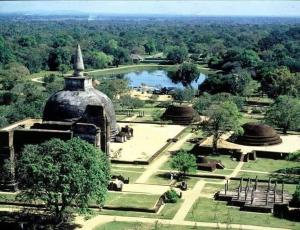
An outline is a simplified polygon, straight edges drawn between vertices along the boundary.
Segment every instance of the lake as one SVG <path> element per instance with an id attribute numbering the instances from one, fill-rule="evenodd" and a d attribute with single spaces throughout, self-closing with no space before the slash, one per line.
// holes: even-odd
<path id="1" fill-rule="evenodd" d="M 170 87 L 183 88 L 183 85 L 180 83 L 173 83 L 171 79 L 168 76 L 168 71 L 166 70 L 143 70 L 139 71 L 133 71 L 128 73 L 120 74 L 119 74 L 114 77 L 122 78 L 126 78 L 130 80 L 130 86 L 133 87 L 138 87 L 142 85 L 144 85 L 155 88 Z M 206 77 L 207 76 L 201 73 L 197 81 L 192 82 L 192 84 L 191 84 L 193 88 L 198 88 L 198 85 L 202 83 L 205 79 Z"/>

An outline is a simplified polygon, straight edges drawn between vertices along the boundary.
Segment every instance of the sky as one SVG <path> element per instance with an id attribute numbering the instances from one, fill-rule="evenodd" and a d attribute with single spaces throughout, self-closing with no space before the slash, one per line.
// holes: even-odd
<path id="1" fill-rule="evenodd" d="M 0 1 L 0 13 L 24 12 L 39 13 L 51 13 L 74 12 L 78 12 L 94 14 L 138 14 L 153 15 L 157 14 L 162 15 L 182 15 L 225 16 L 296 16 L 300 17 L 300 1 L 278 0 L 262 0 L 258 1 L 234 0 L 220 1 L 210 0 L 184 0 L 178 1 L 166 0 L 168 1 L 152 0 L 136 1 L 132 0 L 126 1 L 118 1 L 113 0 L 109 1 Z"/>

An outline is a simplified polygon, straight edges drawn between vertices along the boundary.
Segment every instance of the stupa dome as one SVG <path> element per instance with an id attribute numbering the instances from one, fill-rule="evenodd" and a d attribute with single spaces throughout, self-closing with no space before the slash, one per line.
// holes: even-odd
<path id="1" fill-rule="evenodd" d="M 274 129 L 268 125 L 256 123 L 247 123 L 242 126 L 244 130 L 244 131 L 243 135 L 237 137 L 235 141 L 236 143 L 244 145 L 256 146 L 273 145 L 281 143 L 282 141 L 280 137 Z"/>
<path id="2" fill-rule="evenodd" d="M 46 103 L 43 113 L 43 120 L 48 121 L 75 121 L 80 120 L 83 116 L 86 110 L 88 105 L 97 106 L 101 106 L 105 112 L 107 121 L 110 123 L 111 133 L 114 134 L 117 132 L 117 127 L 115 115 L 115 111 L 111 100 L 103 93 L 94 88 L 92 84 L 92 79 L 85 76 L 83 76 L 82 72 L 84 69 L 83 61 L 80 48 L 78 44 L 75 56 L 74 67 L 74 74 L 70 77 L 65 77 L 65 84 L 64 89 L 57 92 L 50 96 Z"/>
<path id="3" fill-rule="evenodd" d="M 165 120 L 170 120 L 177 124 L 189 124 L 195 121 L 198 121 L 199 119 L 199 115 L 193 108 L 193 107 L 185 105 L 172 105 L 167 108 L 162 117 Z"/>

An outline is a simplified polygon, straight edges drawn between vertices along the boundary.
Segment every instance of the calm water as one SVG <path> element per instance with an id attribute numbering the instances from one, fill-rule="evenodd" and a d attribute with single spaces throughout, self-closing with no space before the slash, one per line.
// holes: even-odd
<path id="1" fill-rule="evenodd" d="M 145 70 L 141 71 L 134 71 L 132 72 L 119 75 L 118 77 L 122 77 L 126 78 L 130 80 L 130 86 L 133 87 L 138 87 L 142 85 L 146 85 L 147 86 L 156 88 L 167 87 L 172 87 L 183 88 L 183 85 L 180 83 L 176 84 L 172 82 L 170 78 L 167 76 L 168 72 L 165 70 Z M 198 88 L 198 85 L 202 83 L 205 79 L 206 75 L 205 75 L 201 73 L 197 81 L 192 82 L 192 87 L 194 88 Z"/>

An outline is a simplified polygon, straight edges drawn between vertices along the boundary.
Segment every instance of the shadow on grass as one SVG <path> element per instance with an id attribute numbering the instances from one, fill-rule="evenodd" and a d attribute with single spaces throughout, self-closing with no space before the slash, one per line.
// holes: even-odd
<path id="1" fill-rule="evenodd" d="M 53 219 L 46 215 L 34 213 L 30 213 L 26 211 L 20 212 L 11 212 L 1 211 L 0 214 L 0 229 L 21 230 L 32 230 L 30 229 L 39 230 L 41 229 L 46 230 L 61 230 L 59 229 L 72 230 L 81 227 L 80 225 L 73 224 L 72 221 L 74 218 L 74 216 L 71 216 L 68 223 L 64 223 L 58 226 L 55 226 L 54 223 Z"/>

